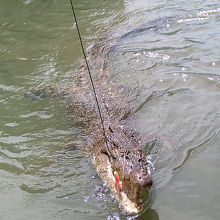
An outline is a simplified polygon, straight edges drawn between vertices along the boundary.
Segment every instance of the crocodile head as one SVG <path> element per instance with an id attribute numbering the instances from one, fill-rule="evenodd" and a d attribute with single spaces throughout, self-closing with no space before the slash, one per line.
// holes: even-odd
<path id="1" fill-rule="evenodd" d="M 103 148 L 102 151 L 105 155 L 108 155 L 106 160 L 108 160 L 104 166 L 108 166 L 106 164 L 109 164 L 108 173 L 109 176 L 113 175 L 113 177 L 109 177 L 109 179 L 113 179 L 113 183 L 109 184 L 108 183 L 109 180 L 106 181 L 112 190 L 114 194 L 127 212 L 134 213 L 138 213 L 142 208 L 142 201 L 140 193 L 144 188 L 149 190 L 152 185 L 152 180 L 148 172 L 147 165 L 146 157 L 143 153 L 140 146 L 138 139 L 133 135 L 125 133 L 119 131 L 115 132 L 110 128 L 107 134 L 107 138 L 108 146 Z"/>

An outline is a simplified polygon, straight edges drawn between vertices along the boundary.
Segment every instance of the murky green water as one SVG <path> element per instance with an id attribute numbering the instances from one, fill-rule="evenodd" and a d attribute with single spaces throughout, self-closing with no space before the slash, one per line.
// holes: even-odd
<path id="1" fill-rule="evenodd" d="M 164 27 L 154 32 L 148 32 L 120 42 L 111 56 L 115 68 L 111 78 L 130 89 L 128 96 L 132 101 L 136 110 L 136 128 L 144 136 L 150 133 L 158 134 L 172 144 L 171 148 L 159 144 L 155 146 L 151 153 L 154 170 L 152 174 L 154 181 L 154 186 L 151 192 L 149 209 L 136 218 L 153 220 L 196 219 L 220 219 L 220 171 L 220 138 L 219 134 L 220 116 L 220 6 L 219 0 L 205 1 L 148 1 L 144 0 L 130 1 L 120 1 L 83 0 L 75 3 L 84 43 L 87 47 L 109 31 L 136 25 L 166 16 L 180 16 L 174 25 Z M 65 104 L 62 100 L 35 100 L 24 98 L 24 94 L 31 89 L 45 85 L 65 86 L 71 83 L 81 53 L 69 1 L 13 0 L 0 0 L 0 201 L 0 219 L 131 219 L 118 206 L 93 169 L 88 158 L 78 151 L 65 151 L 63 145 L 75 139 L 78 130 L 70 121 Z"/>

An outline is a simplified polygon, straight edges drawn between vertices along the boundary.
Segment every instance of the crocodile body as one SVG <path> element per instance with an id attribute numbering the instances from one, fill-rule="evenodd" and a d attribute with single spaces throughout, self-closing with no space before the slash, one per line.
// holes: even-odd
<path id="1" fill-rule="evenodd" d="M 146 156 L 142 151 L 143 144 L 134 127 L 127 123 L 134 115 L 133 110 L 125 96 L 122 89 L 116 84 L 111 81 L 109 76 L 111 75 L 112 67 L 111 61 L 109 55 L 116 50 L 121 41 L 131 38 L 139 34 L 160 29 L 170 23 L 174 22 L 175 18 L 164 18 L 147 23 L 129 31 L 126 30 L 108 34 L 95 43 L 87 52 L 87 58 L 98 99 L 101 113 L 104 121 L 105 134 L 104 136 L 99 114 L 89 76 L 84 60 L 81 61 L 77 69 L 74 79 L 74 85 L 70 86 L 62 91 L 56 88 L 47 88 L 45 92 L 51 95 L 60 95 L 64 96 L 68 103 L 68 108 L 74 122 L 78 124 L 81 128 L 80 136 L 82 149 L 89 153 L 99 176 L 106 184 L 110 189 L 114 196 L 128 213 L 139 213 L 143 207 L 143 202 L 139 193 L 143 188 L 150 189 L 152 181 L 148 171 Z M 116 187 L 114 173 L 118 174 L 120 182 L 120 190 Z"/>

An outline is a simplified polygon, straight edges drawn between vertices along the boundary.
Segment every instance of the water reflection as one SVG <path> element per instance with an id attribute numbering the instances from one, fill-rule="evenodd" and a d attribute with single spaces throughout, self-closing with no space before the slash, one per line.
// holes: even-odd
<path id="1" fill-rule="evenodd" d="M 142 214 L 141 215 L 141 216 L 136 219 L 140 220 L 144 220 L 142 219 L 147 220 L 158 220 L 160 219 L 158 213 L 157 214 L 156 210 L 150 208 L 148 209 Z"/>

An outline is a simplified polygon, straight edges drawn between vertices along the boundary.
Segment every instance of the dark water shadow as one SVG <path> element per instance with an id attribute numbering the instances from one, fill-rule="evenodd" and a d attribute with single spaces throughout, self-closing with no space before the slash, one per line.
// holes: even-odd
<path id="1" fill-rule="evenodd" d="M 143 213 L 136 219 L 139 220 L 159 220 L 159 216 L 157 212 L 156 211 L 156 210 L 150 208 L 146 210 L 145 209 L 144 213 Z"/>

